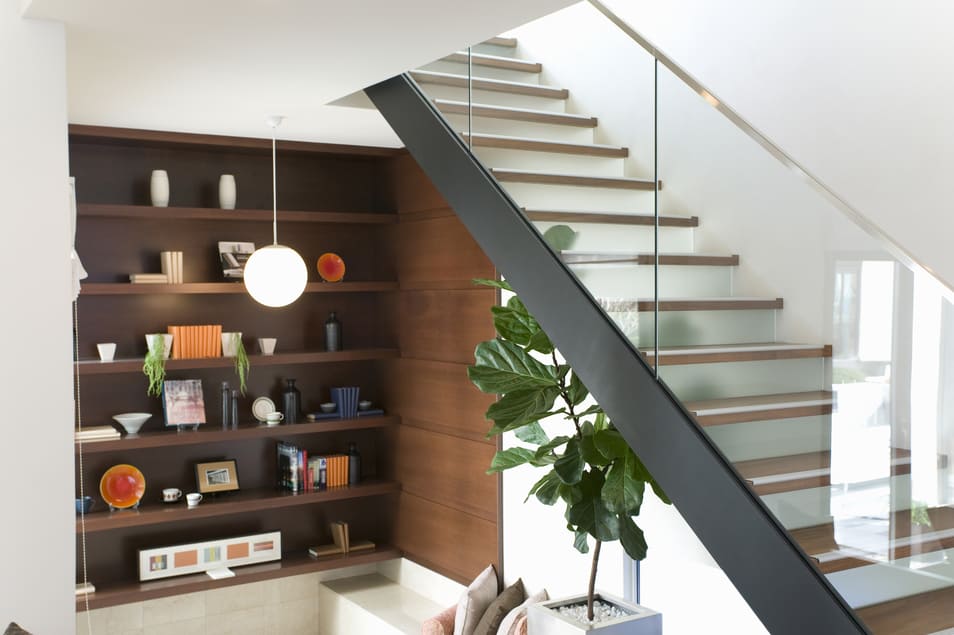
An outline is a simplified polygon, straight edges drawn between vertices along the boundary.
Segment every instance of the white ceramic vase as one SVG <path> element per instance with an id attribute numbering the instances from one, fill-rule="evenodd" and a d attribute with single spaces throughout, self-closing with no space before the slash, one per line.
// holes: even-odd
<path id="1" fill-rule="evenodd" d="M 153 170 L 151 175 L 150 184 L 150 192 L 152 205 L 158 207 L 167 207 L 169 203 L 169 192 L 170 194 L 168 174 L 165 170 Z"/>
<path id="2" fill-rule="evenodd" d="M 162 336 L 163 349 L 162 354 L 163 359 L 169 359 L 173 341 L 173 334 L 158 334 Z M 148 349 L 152 350 L 154 336 L 157 334 L 146 334 L 145 337 Z"/>
<path id="3" fill-rule="evenodd" d="M 241 332 L 224 332 L 221 334 L 222 352 L 222 357 L 233 357 L 237 356 L 238 346 L 242 336 Z"/>
<path id="4" fill-rule="evenodd" d="M 228 174 L 224 174 L 220 176 L 219 185 L 219 202 L 222 209 L 230 210 L 235 209 L 236 203 L 236 184 L 234 175 Z"/>

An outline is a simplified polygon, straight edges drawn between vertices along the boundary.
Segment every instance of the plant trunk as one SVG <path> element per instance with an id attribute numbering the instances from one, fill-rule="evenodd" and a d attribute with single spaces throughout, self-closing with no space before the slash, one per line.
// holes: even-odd
<path id="1" fill-rule="evenodd" d="M 591 623 L 594 618 L 594 606 L 595 584 L 599 559 L 600 555 L 601 544 L 601 540 L 596 540 L 593 553 L 590 577 L 587 598 L 587 618 Z"/>

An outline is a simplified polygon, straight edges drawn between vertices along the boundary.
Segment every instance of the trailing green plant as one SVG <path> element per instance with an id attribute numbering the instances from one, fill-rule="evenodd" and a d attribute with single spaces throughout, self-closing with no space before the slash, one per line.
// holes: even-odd
<path id="1" fill-rule="evenodd" d="M 501 395 L 499 399 L 487 409 L 486 418 L 493 421 L 488 437 L 512 431 L 525 445 L 506 449 L 495 453 L 488 473 L 495 473 L 527 464 L 546 471 L 530 489 L 527 500 L 533 495 L 543 504 L 551 506 L 562 500 L 566 504 L 565 519 L 576 549 L 582 553 L 589 553 L 588 537 L 595 539 L 587 597 L 588 618 L 592 621 L 596 574 L 602 542 L 620 541 L 625 552 L 636 561 L 644 559 L 648 551 L 643 532 L 632 518 L 639 514 L 647 483 L 663 503 L 671 503 L 638 457 L 598 404 L 589 399 L 589 391 L 569 365 L 561 362 L 552 342 L 519 298 L 515 294 L 502 306 L 491 307 L 497 338 L 480 343 L 476 348 L 474 365 L 468 368 L 469 379 L 483 392 Z M 572 423 L 572 432 L 551 437 L 541 424 L 542 420 L 558 416 Z M 475 283 L 512 291 L 507 282 L 475 279 Z"/>
<path id="2" fill-rule="evenodd" d="M 165 377 L 164 338 L 162 334 L 154 334 L 150 340 L 148 349 L 144 360 L 143 371 L 148 380 L 147 395 L 157 397 L 161 396 L 163 383 Z"/>
<path id="3" fill-rule="evenodd" d="M 241 333 L 235 332 L 232 335 L 235 350 L 234 365 L 235 371 L 240 383 L 240 391 L 243 396 L 246 394 L 246 381 L 250 366 L 249 359 L 241 337 Z"/>

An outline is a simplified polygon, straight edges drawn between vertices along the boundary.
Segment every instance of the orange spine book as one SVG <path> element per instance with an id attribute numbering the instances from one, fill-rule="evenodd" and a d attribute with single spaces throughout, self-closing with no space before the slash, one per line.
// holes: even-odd
<path id="1" fill-rule="evenodd" d="M 211 357 L 211 325 L 204 325 L 202 328 L 203 336 L 202 340 L 203 346 L 203 358 Z"/>
<path id="2" fill-rule="evenodd" d="M 350 464 L 350 460 L 348 455 L 343 455 L 342 459 L 343 469 L 343 485 L 350 485 L 349 481 L 348 476 Z"/>
<path id="3" fill-rule="evenodd" d="M 179 358 L 179 346 L 178 327 L 174 326 L 167 326 L 167 333 L 173 336 L 170 358 L 175 359 Z"/>
<path id="4" fill-rule="evenodd" d="M 187 331 L 186 342 L 187 348 L 186 357 L 192 360 L 195 356 L 195 330 L 194 326 L 186 327 Z"/>
<path id="5" fill-rule="evenodd" d="M 212 357 L 220 357 L 222 353 L 221 347 L 221 343 L 222 325 L 214 325 L 213 329 L 212 340 L 213 347 L 212 352 Z"/>
<path id="6" fill-rule="evenodd" d="M 187 359 L 191 358 L 191 327 L 187 326 L 181 327 L 183 339 L 183 345 L 181 353 L 182 354 L 182 358 Z"/>
<path id="7" fill-rule="evenodd" d="M 346 470 L 346 457 L 343 455 L 338 455 L 338 472 L 339 470 L 338 478 L 339 486 L 343 486 L 347 485 Z"/>
<path id="8" fill-rule="evenodd" d="M 337 456 L 331 455 L 327 458 L 328 472 L 328 487 L 338 487 Z"/>

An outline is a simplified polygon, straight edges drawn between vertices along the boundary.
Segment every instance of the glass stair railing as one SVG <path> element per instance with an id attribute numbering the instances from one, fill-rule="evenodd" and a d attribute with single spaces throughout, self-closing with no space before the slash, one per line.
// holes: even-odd
<path id="1" fill-rule="evenodd" d="M 598 2 L 579 4 L 486 42 L 369 89 L 368 94 L 581 375 L 626 437 L 692 464 L 691 473 L 643 458 L 678 508 L 771 632 L 930 634 L 954 629 L 954 486 L 949 457 L 954 447 L 954 320 L 950 292 L 848 206 Z M 732 521 L 713 520 L 713 498 Z"/>

